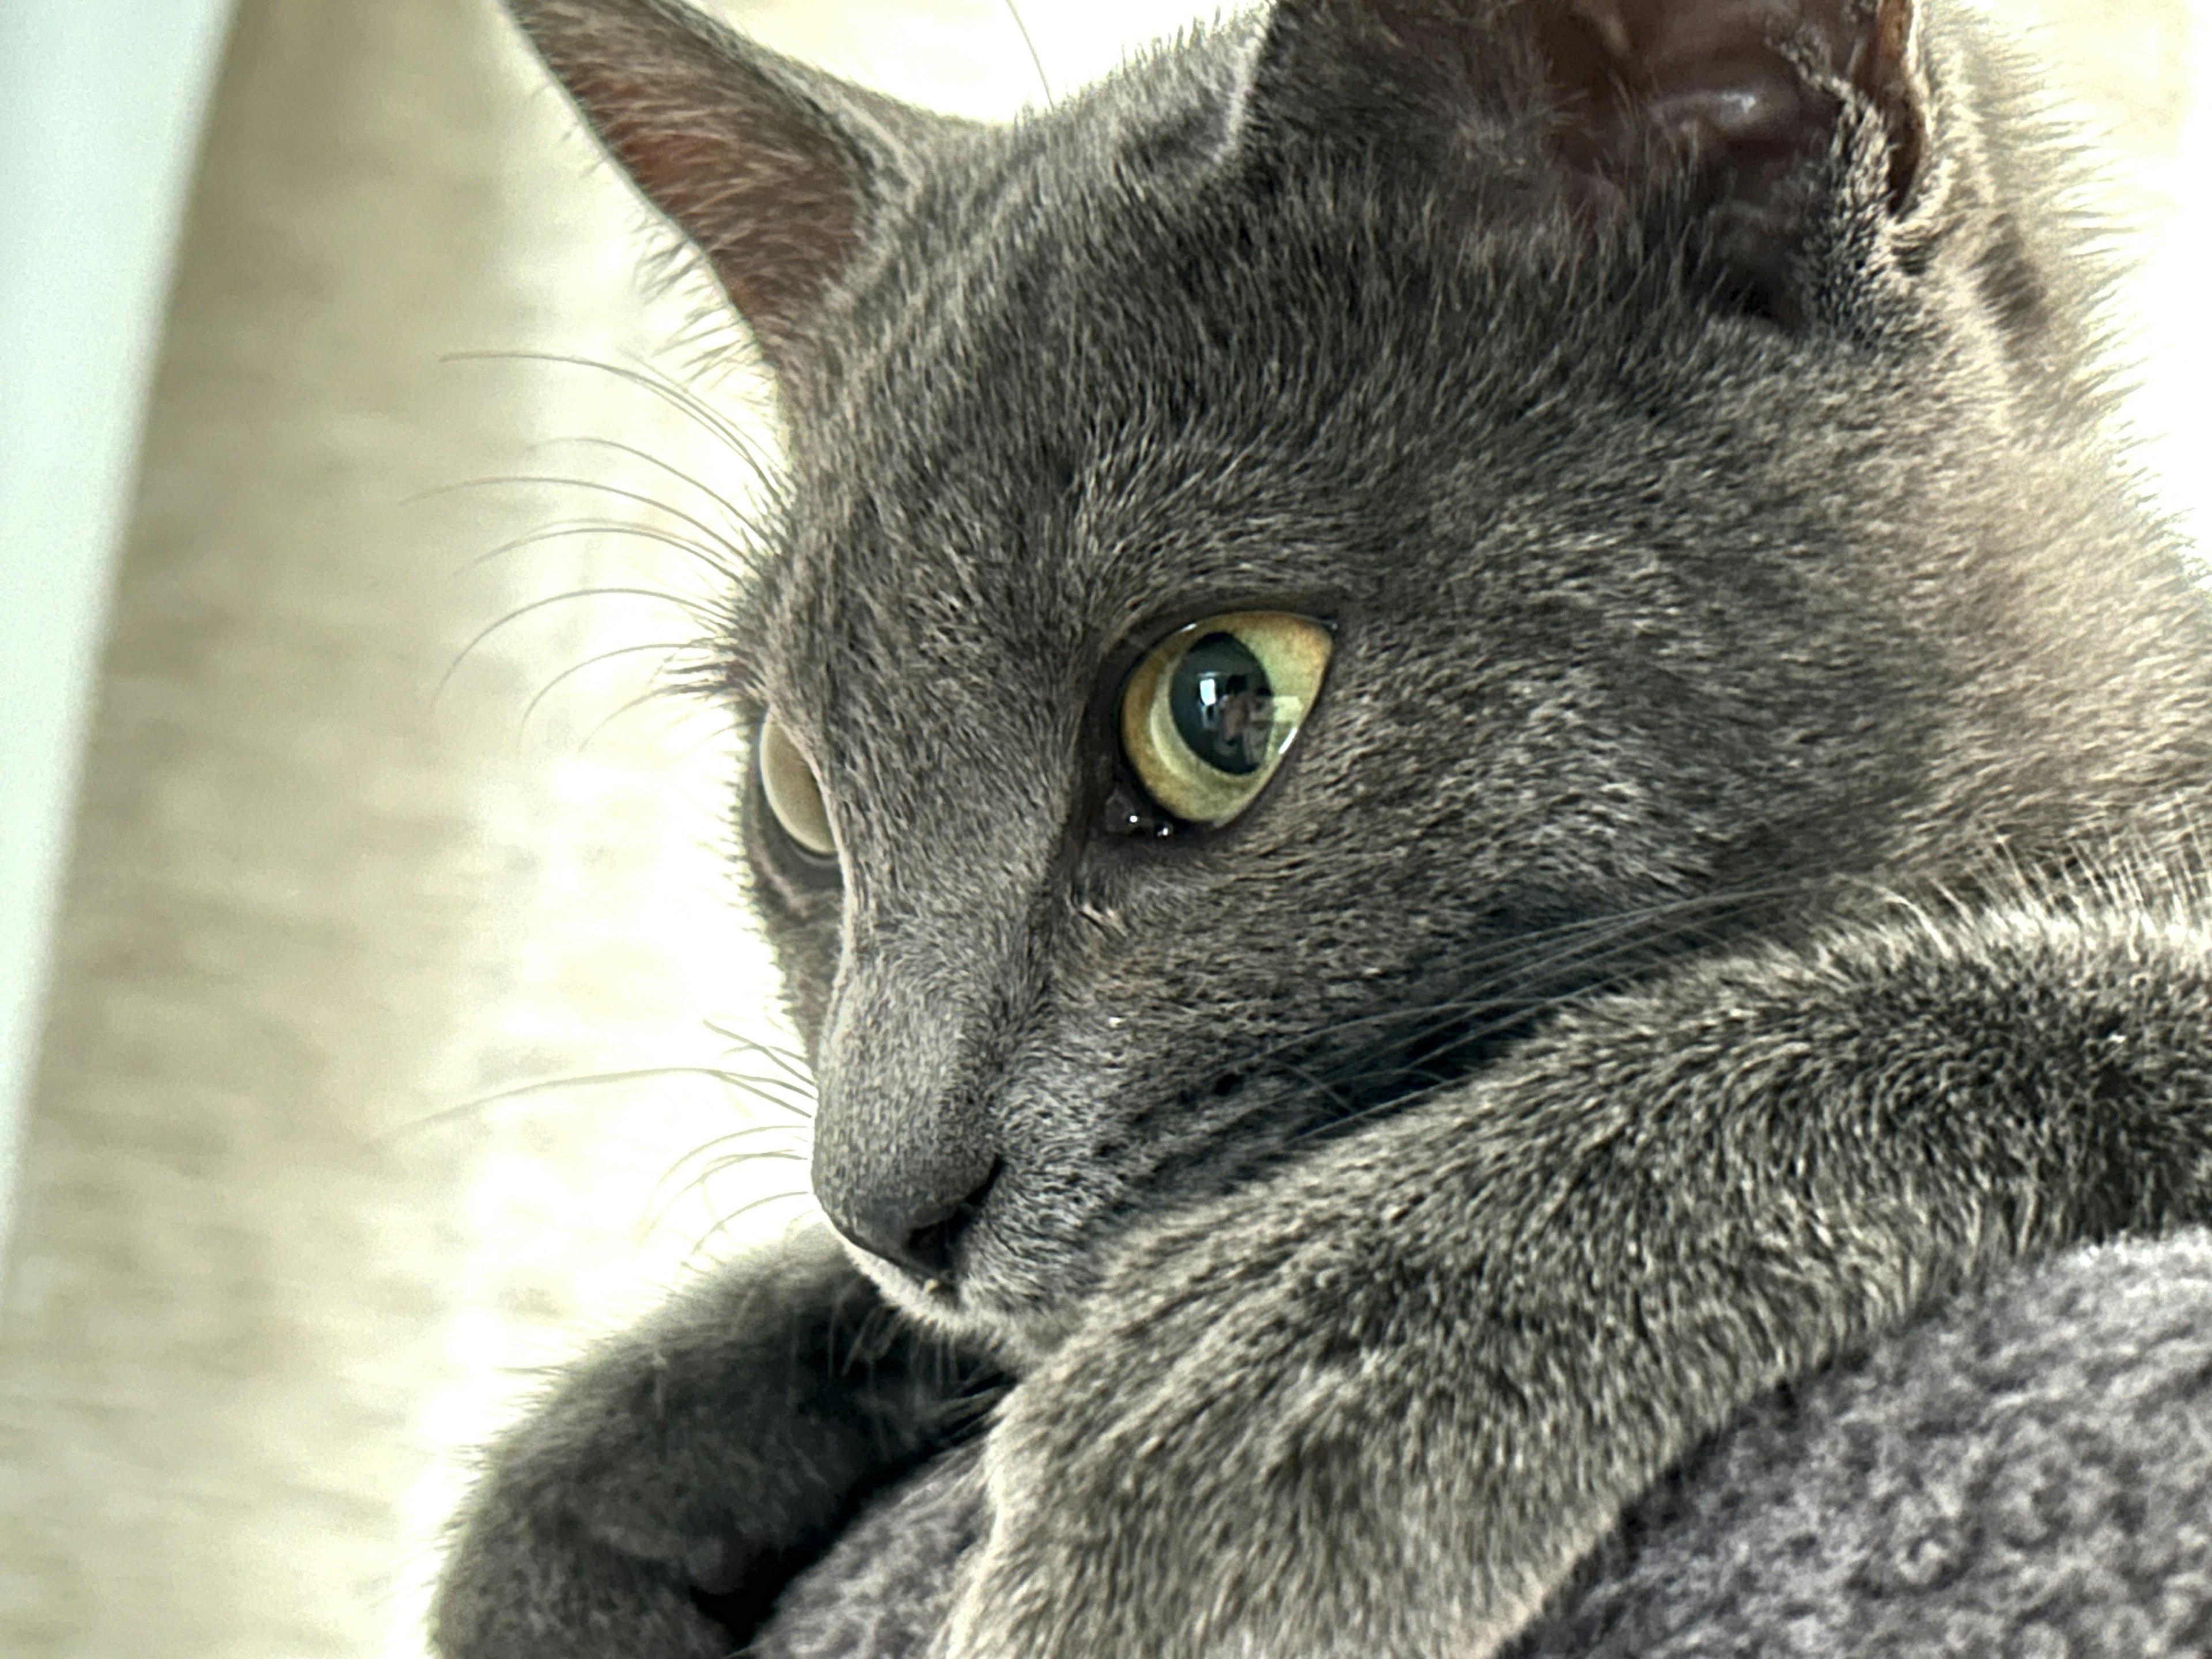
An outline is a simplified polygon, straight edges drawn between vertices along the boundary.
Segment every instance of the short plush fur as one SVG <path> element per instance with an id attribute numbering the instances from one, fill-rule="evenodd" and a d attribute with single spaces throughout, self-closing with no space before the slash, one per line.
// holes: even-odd
<path id="1" fill-rule="evenodd" d="M 2212 1650 L 2212 1242 L 2193 1234 L 2166 1242 L 2107 1246 L 2021 1271 L 1878 1344 L 1873 1352 L 1761 1400 L 1638 1502 L 1536 1626 L 1511 1645 L 1510 1659 L 1819 1659 L 1849 1654 L 1940 1655 L 1954 1659 L 2190 1659 Z M 785 1595 L 754 1659 L 926 1659 L 944 1634 L 960 1565 L 988 1527 L 976 1449 L 950 1451 L 866 1514 Z"/>
<path id="2" fill-rule="evenodd" d="M 2023 99 L 2025 73 L 1951 8 L 1890 0 L 1296 0 L 1163 50 L 1065 105 L 1004 128 L 931 118 L 770 55 L 668 0 L 510 0 L 518 19 L 618 161 L 698 246 L 757 332 L 788 414 L 789 507 L 718 648 L 717 685 L 820 804 L 834 851 L 817 856 L 753 772 L 741 792 L 750 866 L 820 1085 L 813 1184 L 850 1257 L 816 1240 L 728 1273 L 590 1363 L 495 1455 L 440 1601 L 439 1640 L 455 1659 L 717 1654 L 880 1486 L 975 1425 L 975 1401 L 1009 1381 L 980 1453 L 989 1523 L 963 1563 L 944 1640 L 951 1656 L 1492 1655 L 1516 1638 L 1664 1473 L 1748 1407 L 2032 1257 L 2212 1219 L 2212 942 L 2197 841 L 2212 772 L 2212 634 L 2177 546 L 2112 449 L 2094 360 L 2096 273 L 2061 149 Z M 1255 610 L 1299 613 L 1330 629 L 1334 658 L 1287 761 L 1246 812 L 1218 828 L 1176 819 L 1133 770 L 1115 714 L 1133 666 L 1182 624 Z"/>

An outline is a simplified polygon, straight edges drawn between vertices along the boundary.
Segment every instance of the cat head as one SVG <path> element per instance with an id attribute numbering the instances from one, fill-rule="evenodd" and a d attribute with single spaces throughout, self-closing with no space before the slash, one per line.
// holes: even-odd
<path id="1" fill-rule="evenodd" d="M 759 738 L 742 808 L 757 888 L 820 1080 L 813 1182 L 827 1213 L 906 1305 L 1021 1352 L 1052 1341 L 1131 1221 L 1468 1074 L 1555 1005 L 1803 906 L 1829 878 L 1948 872 L 1966 848 L 2051 847 L 2202 772 L 2197 671 L 2174 562 L 2115 478 L 2080 362 L 2087 313 L 2039 161 L 1974 52 L 1947 50 L 1910 0 L 1297 0 L 1154 53 L 1065 105 L 1000 128 L 929 117 L 792 64 L 665 0 L 509 0 L 615 160 L 698 246 L 754 331 L 784 394 L 793 503 L 778 548 L 726 645 L 729 687 Z"/>

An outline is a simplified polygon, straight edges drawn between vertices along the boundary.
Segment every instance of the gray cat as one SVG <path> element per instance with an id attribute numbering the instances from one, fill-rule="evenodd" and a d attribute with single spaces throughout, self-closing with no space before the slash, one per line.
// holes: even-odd
<path id="1" fill-rule="evenodd" d="M 957 1659 L 1492 1655 L 1588 1581 L 1633 1504 L 1756 1438 L 1787 1384 L 1846 1432 L 1856 1384 L 1906 1398 L 1970 1312 L 1912 1348 L 1912 1322 L 1964 1294 L 2063 1322 L 2152 1270 L 2122 1251 L 2045 1297 L 2005 1273 L 2064 1249 L 2212 1219 L 2212 947 L 2195 826 L 2212 787 L 2212 634 L 2180 555 L 2106 436 L 2087 231 L 2019 70 L 1953 9 L 1893 0 L 1294 0 L 1161 50 L 1066 104 L 1006 128 L 933 118 L 787 62 L 667 0 L 509 0 L 520 24 L 620 165 L 705 254 L 778 376 L 788 418 L 789 508 L 756 583 L 734 599 L 720 689 L 759 735 L 741 811 L 755 887 L 820 1085 L 813 1185 L 837 1232 L 733 1267 L 586 1364 L 495 1452 L 441 1594 L 437 1636 L 453 1659 L 706 1659 L 750 1635 L 788 1580 L 895 1482 L 988 1426 L 866 1525 L 941 1521 L 942 1606 L 911 1633 Z M 2202 1576 L 2153 1577 L 2171 1651 L 2212 1607 Z"/>

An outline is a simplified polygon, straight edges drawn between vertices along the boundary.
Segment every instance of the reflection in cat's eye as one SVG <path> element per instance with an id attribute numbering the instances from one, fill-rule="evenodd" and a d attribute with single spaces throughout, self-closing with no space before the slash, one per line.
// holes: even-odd
<path id="1" fill-rule="evenodd" d="M 824 801 L 810 765 L 772 713 L 763 719 L 756 750 L 763 796 L 780 827 L 792 841 L 806 852 L 821 858 L 835 857 L 836 848 Z"/>
<path id="2" fill-rule="evenodd" d="M 1315 620 L 1284 612 L 1239 612 L 1207 618 L 1178 631 L 1148 653 L 1132 674 L 1123 691 L 1119 719 L 1124 750 L 1139 781 L 1160 807 L 1189 823 L 1217 827 L 1240 814 L 1262 792 L 1318 693 L 1333 646 L 1328 628 Z"/>

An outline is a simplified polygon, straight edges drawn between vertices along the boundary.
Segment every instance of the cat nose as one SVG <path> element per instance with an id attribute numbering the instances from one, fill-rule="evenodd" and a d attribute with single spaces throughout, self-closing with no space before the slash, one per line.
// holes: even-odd
<path id="1" fill-rule="evenodd" d="M 832 1226 L 850 1243 L 930 1283 L 951 1279 L 957 1245 L 980 1212 L 1000 1173 L 1000 1163 L 995 1158 L 981 1168 L 970 1164 L 928 1172 L 934 1178 L 884 1182 L 860 1194 L 847 1191 L 817 1192 Z"/>

